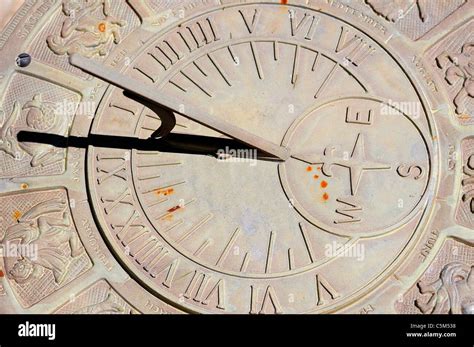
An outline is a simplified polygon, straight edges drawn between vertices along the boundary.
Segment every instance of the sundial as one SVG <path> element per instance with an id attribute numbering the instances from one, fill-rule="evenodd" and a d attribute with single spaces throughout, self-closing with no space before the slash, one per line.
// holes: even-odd
<path id="1" fill-rule="evenodd" d="M 0 34 L 0 313 L 221 313 L 225 314 L 326 313 L 472 313 L 474 306 L 474 176 L 473 3 L 469 1 L 373 0 L 240 1 L 212 0 L 160 1 L 154 0 L 26 0 Z"/>

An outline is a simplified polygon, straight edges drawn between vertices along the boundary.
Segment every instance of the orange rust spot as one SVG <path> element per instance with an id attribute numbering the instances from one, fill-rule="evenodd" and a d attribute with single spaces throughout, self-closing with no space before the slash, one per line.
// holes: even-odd
<path id="1" fill-rule="evenodd" d="M 169 221 L 173 220 L 173 215 L 171 214 L 169 214 L 165 216 L 161 219 L 165 221 Z"/>
<path id="2" fill-rule="evenodd" d="M 20 211 L 16 210 L 15 210 L 13 214 L 13 218 L 16 220 L 20 220 L 19 219 L 21 216 L 22 215 Z"/>
<path id="3" fill-rule="evenodd" d="M 316 174 L 312 177 L 317 180 L 319 177 L 320 176 Z"/>
<path id="4" fill-rule="evenodd" d="M 323 180 L 320 185 L 321 185 L 322 188 L 326 188 L 328 184 L 325 180 Z"/>
<path id="5" fill-rule="evenodd" d="M 326 193 L 324 193 L 322 197 L 324 201 L 327 201 L 329 199 L 329 195 Z"/>
<path id="6" fill-rule="evenodd" d="M 98 26 L 98 30 L 103 33 L 104 32 L 106 31 L 106 24 L 102 22 L 102 24 L 101 22 Z"/>
<path id="7" fill-rule="evenodd" d="M 172 213 L 182 208 L 181 207 L 180 205 L 179 205 L 177 205 L 167 210 L 169 213 Z"/>
<path id="8" fill-rule="evenodd" d="M 162 195 L 166 196 L 170 195 L 174 193 L 174 189 L 172 188 L 168 188 L 166 189 L 160 189 L 155 191 L 156 194 L 158 195 Z"/>
<path id="9" fill-rule="evenodd" d="M 280 0 L 280 3 L 284 5 L 286 5 L 288 2 L 288 0 Z"/>
<path id="10" fill-rule="evenodd" d="M 311 166 L 307 166 L 306 170 L 307 172 L 311 172 L 312 171 L 312 167 Z"/>
<path id="11" fill-rule="evenodd" d="M 22 183 L 20 186 L 21 189 L 27 189 L 28 188 L 28 184 L 26 183 Z"/>
<path id="12" fill-rule="evenodd" d="M 4 277 L 4 273 L 1 269 L 0 272 L 0 278 Z"/>
<path id="13" fill-rule="evenodd" d="M 320 171 L 321 171 L 321 167 L 317 167 L 317 170 Z"/>

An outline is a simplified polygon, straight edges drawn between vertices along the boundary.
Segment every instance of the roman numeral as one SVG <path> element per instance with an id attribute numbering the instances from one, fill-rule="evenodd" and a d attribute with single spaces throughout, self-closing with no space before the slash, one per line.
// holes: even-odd
<path id="1" fill-rule="evenodd" d="M 339 297 L 340 297 L 340 295 L 329 283 L 322 275 L 317 274 L 316 277 L 316 286 L 317 304 L 318 306 L 323 305 L 324 305 L 325 302 L 322 296 L 323 291 L 325 291 L 330 297 L 333 300 Z"/>
<path id="2" fill-rule="evenodd" d="M 225 296 L 225 283 L 223 279 L 218 280 L 215 284 L 208 289 L 209 285 L 212 281 L 212 277 L 209 275 L 202 272 L 195 270 L 190 282 L 183 296 L 188 299 L 192 298 L 195 301 L 200 303 L 204 305 L 210 305 L 211 300 L 216 302 L 215 307 L 222 310 L 225 310 L 224 298 Z"/>
<path id="3" fill-rule="evenodd" d="M 165 264 L 161 264 L 161 260 L 165 259 L 168 253 L 166 253 L 156 261 L 154 265 L 149 267 L 150 271 L 149 270 L 150 275 L 154 278 L 158 277 L 158 275 L 162 273 L 166 273 L 166 274 L 162 283 L 165 287 L 169 288 L 171 287 L 178 268 L 180 262 L 179 258 L 172 259 L 171 261 L 165 262 Z"/>
<path id="4" fill-rule="evenodd" d="M 132 205 L 132 202 L 128 199 L 126 198 L 131 197 L 131 194 L 129 188 L 127 187 L 117 198 L 113 199 L 108 199 L 101 197 L 101 201 L 105 204 L 104 209 L 106 214 L 110 214 L 119 204 L 125 204 Z"/>
<path id="5" fill-rule="evenodd" d="M 147 53 L 158 62 L 164 69 L 166 71 L 181 59 L 183 58 L 183 54 L 178 50 L 173 47 L 169 42 L 165 40 L 160 44 L 156 46 L 151 52 Z"/>
<path id="6" fill-rule="evenodd" d="M 358 111 L 354 112 L 350 107 L 347 107 L 346 112 L 346 123 L 358 124 L 365 125 L 370 125 L 372 124 L 373 112 L 370 108 L 368 111 L 363 113 Z"/>
<path id="7" fill-rule="evenodd" d="M 134 224 L 139 217 L 139 213 L 135 210 L 129 218 L 123 225 L 117 224 L 111 224 L 113 231 L 117 230 L 116 237 L 120 240 L 123 245 L 126 245 L 135 240 L 144 234 L 146 230 L 145 226 L 140 224 Z M 139 231 L 134 233 L 134 235 L 129 236 L 129 233 L 132 227 L 135 229 L 138 227 Z"/>
<path id="8" fill-rule="evenodd" d="M 161 262 L 169 253 L 166 247 L 158 241 L 144 225 L 137 224 L 133 224 L 139 216 L 136 210 L 124 225 L 112 225 L 112 229 L 120 229 L 116 236 L 126 248 L 127 255 L 133 257 L 138 264 L 142 265 L 143 269 L 149 273 L 151 277 L 156 278 L 159 274 L 167 272 L 162 284 L 168 288 L 171 286 L 178 264 L 178 259 L 173 260 L 163 265 Z M 139 230 L 132 234 L 129 234 L 133 227 L 135 230 L 137 226 Z"/>
<path id="9" fill-rule="evenodd" d="M 345 61 L 355 66 L 359 66 L 367 57 L 371 55 L 375 52 L 375 48 L 371 46 L 367 40 L 356 34 L 355 34 L 349 39 L 350 36 L 349 29 L 341 27 L 341 32 L 337 44 L 335 51 L 336 53 L 341 55 Z"/>
<path id="10" fill-rule="evenodd" d="M 126 166 L 128 155 L 128 153 L 125 153 L 121 156 L 106 156 L 99 153 L 96 158 L 97 164 L 96 170 L 98 174 L 97 181 L 99 185 L 103 183 L 112 177 L 116 177 L 126 181 L 127 177 Z M 121 163 L 111 168 L 104 168 L 100 163 L 104 160 L 117 160 L 121 161 Z"/>
<path id="11" fill-rule="evenodd" d="M 283 313 L 283 311 L 278 298 L 274 289 L 271 285 L 267 286 L 262 300 L 259 299 L 259 290 L 252 285 L 251 286 L 251 297 L 250 314 L 279 314 Z"/>
<path id="12" fill-rule="evenodd" d="M 217 30 L 217 27 L 212 18 L 208 17 L 206 19 L 199 21 L 180 29 L 178 32 L 179 37 L 181 38 L 190 52 L 192 52 L 197 49 L 209 43 L 217 41 L 221 39 Z"/>
<path id="13" fill-rule="evenodd" d="M 319 20 L 317 17 L 307 14 L 309 13 L 304 13 L 304 16 L 298 21 L 296 13 L 294 10 L 290 10 L 289 12 L 291 31 L 291 36 L 296 36 L 301 33 L 305 33 L 304 39 L 308 40 L 312 40 L 315 32 L 315 30 Z"/>
<path id="14" fill-rule="evenodd" d="M 250 21 L 249 18 L 250 17 L 246 12 L 248 11 L 239 10 L 240 15 L 241 15 L 246 27 L 250 34 L 252 34 L 253 33 L 260 18 L 260 10 L 255 8 L 252 17 Z"/>

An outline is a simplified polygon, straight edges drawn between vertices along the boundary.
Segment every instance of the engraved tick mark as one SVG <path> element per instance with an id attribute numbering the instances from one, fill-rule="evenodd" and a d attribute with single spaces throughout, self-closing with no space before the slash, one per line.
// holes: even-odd
<path id="1" fill-rule="evenodd" d="M 212 239 L 208 239 L 204 241 L 194 253 L 195 256 L 200 256 L 207 248 L 207 247 L 211 245 L 213 241 Z"/>
<path id="2" fill-rule="evenodd" d="M 240 269 L 240 272 L 246 272 L 250 259 L 250 256 L 248 252 L 246 252 L 243 259 Z"/>
<path id="3" fill-rule="evenodd" d="M 296 85 L 297 78 L 298 76 L 299 60 L 300 50 L 299 45 L 296 45 L 295 49 L 293 65 L 292 73 L 291 82 L 293 85 Z"/>
<path id="4" fill-rule="evenodd" d="M 312 263 L 315 261 L 315 257 L 313 249 L 309 239 L 305 225 L 304 226 L 303 222 L 300 222 L 299 225 L 300 229 L 303 239 L 305 246 L 306 247 L 310 262 Z"/>
<path id="5" fill-rule="evenodd" d="M 265 273 L 267 273 L 271 272 L 271 267 L 273 258 L 274 248 L 276 233 L 272 231 L 270 234 L 267 252 L 267 256 L 265 266 Z"/>
<path id="6" fill-rule="evenodd" d="M 220 255 L 215 265 L 219 267 L 220 266 L 222 265 L 229 253 L 231 248 L 234 244 L 236 240 L 239 235 L 240 229 L 237 228 L 232 235 L 226 245 L 224 249 Z"/>
<path id="7" fill-rule="evenodd" d="M 259 79 L 264 79 L 263 72 L 258 53 L 256 49 L 256 45 L 255 42 L 251 41 L 250 44 L 250 45 L 256 68 Z"/>
<path id="8" fill-rule="evenodd" d="M 177 244 L 179 244 L 186 240 L 187 239 L 195 232 L 199 229 L 210 220 L 213 218 L 213 214 L 211 213 L 210 213 L 205 216 L 199 221 L 195 224 L 186 232 L 178 239 L 176 241 Z"/>

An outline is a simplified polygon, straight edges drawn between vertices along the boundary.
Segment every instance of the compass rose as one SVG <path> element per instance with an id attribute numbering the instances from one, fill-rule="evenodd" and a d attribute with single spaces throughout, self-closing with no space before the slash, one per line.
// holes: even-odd
<path id="1" fill-rule="evenodd" d="M 357 136 L 350 156 L 339 156 L 335 155 L 336 147 L 332 145 L 326 147 L 323 152 L 323 156 L 316 156 L 313 154 L 307 154 L 293 155 L 292 157 L 312 165 L 322 165 L 321 169 L 324 174 L 329 177 L 333 176 L 332 169 L 333 166 L 340 166 L 349 169 L 350 177 L 350 181 L 351 195 L 356 195 L 362 176 L 365 171 L 385 170 L 391 169 L 391 165 L 372 160 L 367 155 L 364 142 L 364 136 L 360 132 Z"/>

